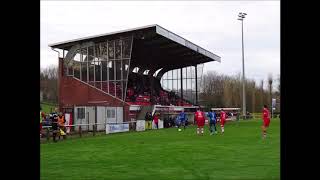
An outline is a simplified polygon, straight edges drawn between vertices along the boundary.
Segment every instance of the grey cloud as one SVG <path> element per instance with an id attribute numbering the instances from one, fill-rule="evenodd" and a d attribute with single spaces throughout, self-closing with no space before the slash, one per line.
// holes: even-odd
<path id="1" fill-rule="evenodd" d="M 249 78 L 260 79 L 266 79 L 269 73 L 275 74 L 280 74 L 280 2 L 248 2 L 237 1 L 227 2 L 205 1 L 198 2 L 194 1 L 166 2 L 118 2 L 106 1 L 84 2 L 57 2 L 51 1 L 49 2 L 41 2 L 41 67 L 57 63 L 57 53 L 48 48 L 48 44 L 77 38 L 152 24 L 158 24 L 169 30 L 174 32 L 202 47 L 222 57 L 222 63 L 212 62 L 205 65 L 205 70 L 214 70 L 220 73 L 235 74 L 241 72 L 241 30 L 240 22 L 236 19 L 239 11 L 244 11 L 248 13 L 244 26 L 246 73 Z"/>

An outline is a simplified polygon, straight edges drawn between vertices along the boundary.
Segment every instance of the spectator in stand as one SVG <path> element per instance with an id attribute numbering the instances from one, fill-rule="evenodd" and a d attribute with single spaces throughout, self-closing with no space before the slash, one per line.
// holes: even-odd
<path id="1" fill-rule="evenodd" d="M 154 96 L 150 96 L 150 102 L 153 106 L 154 105 L 156 101 L 155 102 L 155 97 Z"/>
<path id="2" fill-rule="evenodd" d="M 159 102 L 160 104 L 164 104 L 164 99 L 163 95 L 160 95 Z"/>
<path id="3" fill-rule="evenodd" d="M 132 102 L 135 102 L 136 100 L 136 95 L 134 89 L 131 89 L 130 94 L 131 95 L 130 98 Z"/>
<path id="4" fill-rule="evenodd" d="M 134 93 L 132 89 L 130 88 L 128 88 L 128 96 L 130 97 L 134 95 Z"/>
<path id="5" fill-rule="evenodd" d="M 169 99 L 166 97 L 165 100 L 165 105 L 170 105 Z"/>
<path id="6" fill-rule="evenodd" d="M 134 93 L 135 95 L 138 91 L 136 84 L 135 83 L 133 87 Z"/>

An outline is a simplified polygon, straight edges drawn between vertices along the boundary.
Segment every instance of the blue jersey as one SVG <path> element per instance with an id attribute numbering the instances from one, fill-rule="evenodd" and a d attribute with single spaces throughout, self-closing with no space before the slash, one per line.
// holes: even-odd
<path id="1" fill-rule="evenodd" d="M 215 122 L 216 120 L 216 113 L 214 112 L 210 112 L 208 113 L 208 117 L 209 117 L 211 122 Z"/>
<path id="2" fill-rule="evenodd" d="M 182 111 L 179 115 L 180 121 L 182 122 L 186 121 L 187 117 L 186 119 L 186 114 L 183 112 Z"/>

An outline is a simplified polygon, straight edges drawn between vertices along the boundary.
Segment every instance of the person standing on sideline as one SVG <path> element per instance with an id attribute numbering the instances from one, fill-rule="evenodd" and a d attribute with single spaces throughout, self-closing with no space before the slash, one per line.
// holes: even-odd
<path id="1" fill-rule="evenodd" d="M 159 116 L 158 118 L 158 113 L 155 113 L 153 117 L 153 120 L 155 124 L 157 129 L 159 129 L 158 126 Z"/>
<path id="2" fill-rule="evenodd" d="M 60 140 L 60 135 L 62 135 L 65 140 L 66 137 L 65 131 L 66 132 L 65 128 L 66 130 L 65 125 L 65 119 L 61 111 L 58 116 L 58 121 L 59 131 L 62 133 L 59 133 L 59 138 Z"/>
<path id="3" fill-rule="evenodd" d="M 58 117 L 56 113 L 52 113 L 51 116 L 52 127 L 53 139 L 54 142 L 57 142 L 56 138 L 58 131 Z"/>
<path id="4" fill-rule="evenodd" d="M 223 135 L 224 131 L 224 125 L 226 121 L 227 116 L 225 112 L 224 112 L 222 108 L 220 114 L 220 118 L 221 132 Z"/>
<path id="5" fill-rule="evenodd" d="M 208 114 L 209 120 L 209 125 L 210 135 L 213 135 L 215 132 L 217 135 L 216 122 L 216 113 L 211 110 L 210 111 Z"/>
<path id="6" fill-rule="evenodd" d="M 147 112 L 145 116 L 145 120 L 147 124 L 147 129 L 152 129 L 152 117 L 151 112 Z"/>
<path id="7" fill-rule="evenodd" d="M 205 118 L 204 113 L 199 109 L 201 108 L 197 108 L 197 110 L 195 114 L 195 120 L 197 124 L 197 133 L 199 136 L 201 130 L 201 135 L 205 134 L 204 133 L 204 127 L 203 129 L 205 122 Z"/>
<path id="8" fill-rule="evenodd" d="M 267 128 L 269 127 L 270 121 L 270 113 L 267 107 L 267 105 L 264 105 L 262 116 L 263 121 L 262 130 L 263 135 L 263 139 L 265 139 L 267 134 Z"/>

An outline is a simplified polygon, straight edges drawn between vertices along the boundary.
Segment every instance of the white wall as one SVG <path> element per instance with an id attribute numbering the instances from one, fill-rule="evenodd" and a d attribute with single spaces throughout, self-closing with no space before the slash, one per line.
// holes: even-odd
<path id="1" fill-rule="evenodd" d="M 106 111 L 107 123 L 122 123 L 123 121 L 123 107 L 106 107 Z M 115 116 L 113 117 L 107 117 L 107 112 L 108 110 L 115 111 Z"/>
<path id="2" fill-rule="evenodd" d="M 89 119 L 87 121 L 88 124 L 94 124 L 95 122 L 95 107 L 91 106 L 92 107 L 87 107 L 86 110 L 86 114 L 87 116 L 89 112 Z M 91 125 L 88 127 L 87 125 L 86 130 L 89 129 L 91 131 L 93 131 L 93 126 Z"/>
<path id="3" fill-rule="evenodd" d="M 74 125 L 83 124 L 87 123 L 86 122 L 86 116 L 85 114 L 85 118 L 80 119 L 78 116 L 78 108 L 87 108 L 84 106 L 78 106 L 74 108 L 75 115 L 74 120 Z M 75 126 L 75 131 L 78 131 L 79 130 L 79 126 Z M 86 127 L 84 126 L 81 127 L 82 129 Z"/>
<path id="4" fill-rule="evenodd" d="M 106 123 L 106 107 L 102 106 L 98 106 L 100 107 L 97 107 L 97 123 Z M 97 130 L 100 131 L 105 130 L 105 124 L 101 124 L 103 125 L 97 125 Z"/>
<path id="5" fill-rule="evenodd" d="M 123 121 L 123 107 L 111 107 L 101 106 L 97 106 L 97 123 L 122 123 Z M 74 108 L 75 116 L 74 123 L 75 125 L 79 124 L 94 124 L 95 122 L 95 107 L 93 106 L 79 106 Z M 80 107 L 84 107 L 85 109 L 85 118 L 81 119 L 80 120 L 77 116 L 77 108 L 79 108 Z M 114 117 L 107 117 L 107 110 L 114 110 L 115 112 Z M 91 125 L 88 127 L 89 126 L 84 126 L 80 127 L 85 131 L 88 130 L 92 131 L 93 130 L 93 126 Z M 105 130 L 105 124 L 103 124 L 97 126 L 97 130 L 100 131 Z M 76 131 L 78 131 L 79 127 L 77 125 L 76 127 Z"/>
<path id="6" fill-rule="evenodd" d="M 123 121 L 123 107 L 117 107 L 116 111 L 117 111 L 116 115 L 117 121 L 117 123 L 122 123 Z"/>

